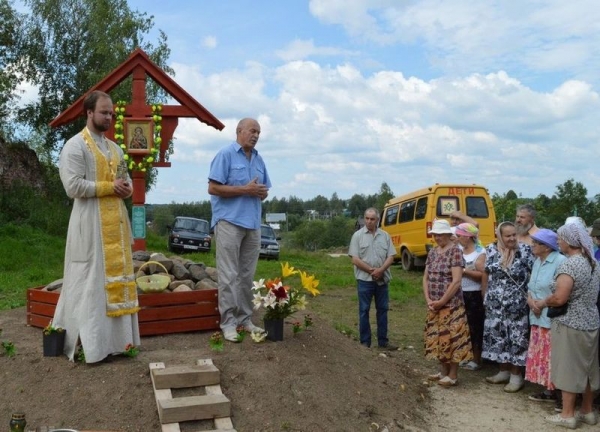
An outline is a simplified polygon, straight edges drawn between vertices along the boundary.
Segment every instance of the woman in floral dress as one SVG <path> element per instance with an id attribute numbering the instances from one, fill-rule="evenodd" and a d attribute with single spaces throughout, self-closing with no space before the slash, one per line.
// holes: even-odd
<path id="1" fill-rule="evenodd" d="M 483 348 L 482 358 L 497 362 L 500 370 L 496 375 L 486 378 L 487 382 L 495 384 L 505 384 L 504 391 L 511 393 L 520 391 L 525 383 L 521 372 L 526 363 L 528 347 L 528 322 L 527 285 L 534 259 L 530 246 L 517 241 L 515 225 L 511 222 L 503 222 L 496 228 L 497 241 L 487 246 L 484 279 L 488 280 L 484 299 L 485 313 Z"/>
<path id="2" fill-rule="evenodd" d="M 437 246 L 429 252 L 426 262 L 426 266 L 423 278 L 423 290 L 428 309 L 425 330 L 425 357 L 429 359 L 438 360 L 440 364 L 439 373 L 429 376 L 430 381 L 438 381 L 439 385 L 449 387 L 457 384 L 458 364 L 462 361 L 468 361 L 473 358 L 466 314 L 461 289 L 461 282 L 464 262 L 461 250 L 451 239 L 452 233 L 449 223 L 444 220 L 436 220 L 430 232 L 433 236 Z"/>

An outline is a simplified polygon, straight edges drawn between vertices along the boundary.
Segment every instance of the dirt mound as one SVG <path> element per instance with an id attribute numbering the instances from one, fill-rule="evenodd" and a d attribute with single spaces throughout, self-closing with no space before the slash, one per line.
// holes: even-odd
<path id="1" fill-rule="evenodd" d="M 256 344 L 249 338 L 238 344 L 227 343 L 223 352 L 212 351 L 207 343 L 212 332 L 196 332 L 143 338 L 140 354 L 134 359 L 119 356 L 108 362 L 92 365 L 70 363 L 65 357 L 42 357 L 41 329 L 26 326 L 25 308 L 0 312 L 1 340 L 12 340 L 18 353 L 14 357 L 0 356 L 0 371 L 3 390 L 0 395 L 0 420 L 7 424 L 13 411 L 26 412 L 29 427 L 48 426 L 101 430 L 161 431 L 148 366 L 151 362 L 164 362 L 166 366 L 195 364 L 197 359 L 211 358 L 221 373 L 221 388 L 232 404 L 232 421 L 237 431 L 345 431 L 396 430 L 422 424 L 419 407 L 426 402 L 427 394 L 423 394 L 422 377 L 409 366 L 408 352 L 400 351 L 388 353 L 366 348 L 337 331 L 318 316 L 311 314 L 315 326 L 294 336 L 291 321 L 302 320 L 301 314 L 285 322 L 285 341 Z M 183 424 L 182 431 L 199 430 L 199 421 Z"/>

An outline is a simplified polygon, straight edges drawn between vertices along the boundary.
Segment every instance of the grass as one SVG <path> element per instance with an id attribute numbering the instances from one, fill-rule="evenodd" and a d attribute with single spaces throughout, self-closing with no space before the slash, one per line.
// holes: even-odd
<path id="1" fill-rule="evenodd" d="M 0 309 L 10 309 L 26 305 L 26 290 L 31 287 L 43 285 L 62 277 L 63 271 L 65 239 L 49 235 L 41 231 L 33 229 L 27 226 L 8 224 L 0 227 Z"/>
<path id="2" fill-rule="evenodd" d="M 26 290 L 31 287 L 42 286 L 62 277 L 65 240 L 28 227 L 8 224 L 0 228 L 0 310 L 21 307 L 26 304 Z M 356 292 L 356 284 L 350 259 L 345 255 L 333 257 L 327 252 L 309 252 L 290 249 L 283 246 L 279 261 L 259 260 L 255 279 L 276 277 L 281 274 L 281 263 L 288 262 L 292 266 L 314 275 L 319 281 L 320 296 L 309 298 L 308 310 L 316 312 L 339 331 L 349 337 L 357 339 L 358 303 Z M 416 346 L 420 349 L 425 310 L 421 284 L 422 272 L 405 272 L 399 264 L 391 267 L 393 278 L 390 287 L 389 336 L 392 343 Z M 166 237 L 159 236 L 149 231 L 146 238 L 147 250 L 169 255 Z M 215 267 L 215 254 L 214 249 L 207 253 L 192 253 L 184 255 L 188 259 Z M 375 332 L 375 309 L 371 309 L 371 318 Z"/>

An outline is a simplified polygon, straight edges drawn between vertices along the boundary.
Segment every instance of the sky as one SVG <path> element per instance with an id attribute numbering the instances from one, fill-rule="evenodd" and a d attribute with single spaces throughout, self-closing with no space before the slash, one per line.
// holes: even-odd
<path id="1" fill-rule="evenodd" d="M 159 30 L 166 32 L 171 53 L 168 63 L 175 71 L 175 80 L 226 126 L 220 132 L 195 119 L 179 119 L 171 168 L 160 168 L 157 185 L 146 196 L 147 204 L 186 203 L 208 200 L 207 179 L 211 160 L 219 149 L 235 140 L 235 128 L 240 118 L 251 117 L 258 119 L 262 132 L 256 148 L 265 160 L 272 182 L 269 197 L 311 199 L 318 195 L 348 199 L 355 194 L 376 195 L 385 181 L 396 196 L 437 183 L 480 184 L 501 195 L 511 190 L 524 197 L 555 194 L 557 186 L 572 178 L 585 186 L 590 197 L 600 193 L 600 131 L 600 10 L 594 0 L 562 1 L 382 0 L 179 0 L 166 7 L 163 0 L 128 0 L 130 8 L 153 16 L 155 25 L 147 40 L 156 42 Z"/>

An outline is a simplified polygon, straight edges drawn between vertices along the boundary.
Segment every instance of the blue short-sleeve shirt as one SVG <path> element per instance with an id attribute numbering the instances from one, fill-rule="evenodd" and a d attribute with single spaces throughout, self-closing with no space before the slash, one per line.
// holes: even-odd
<path id="1" fill-rule="evenodd" d="M 254 148 L 249 161 L 243 149 L 236 141 L 219 151 L 212 161 L 208 178 L 221 184 L 235 186 L 243 186 L 256 177 L 258 183 L 271 187 L 271 182 L 264 161 Z M 261 198 L 250 196 L 223 197 L 211 195 L 211 202 L 212 212 L 211 227 L 215 226 L 221 219 L 238 226 L 250 229 L 260 229 L 261 219 Z"/>

